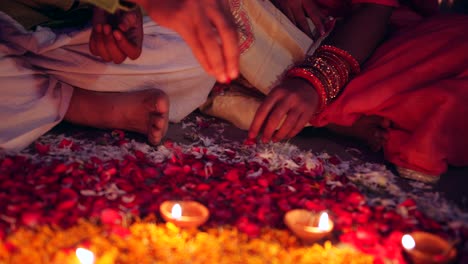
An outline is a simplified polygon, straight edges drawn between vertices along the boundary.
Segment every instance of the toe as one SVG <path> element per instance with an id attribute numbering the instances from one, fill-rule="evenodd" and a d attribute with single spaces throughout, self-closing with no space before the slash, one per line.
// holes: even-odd
<path id="1" fill-rule="evenodd" d="M 168 97 L 163 91 L 157 90 L 159 91 L 153 91 L 153 97 L 148 98 L 149 102 L 147 105 L 150 109 L 149 108 L 148 130 L 148 139 L 151 144 L 156 145 L 160 143 L 166 134 L 168 127 L 169 101 Z"/>
<path id="2" fill-rule="evenodd" d="M 155 101 L 155 111 L 160 114 L 163 115 L 167 115 L 169 111 L 169 99 L 167 95 L 163 92 L 161 90 L 161 93 L 157 97 Z"/>
<path id="3" fill-rule="evenodd" d="M 151 144 L 156 145 L 160 143 L 164 137 L 167 131 L 168 125 L 168 120 L 167 115 L 163 115 L 155 113 L 152 113 L 149 120 L 148 140 L 149 140 Z"/>

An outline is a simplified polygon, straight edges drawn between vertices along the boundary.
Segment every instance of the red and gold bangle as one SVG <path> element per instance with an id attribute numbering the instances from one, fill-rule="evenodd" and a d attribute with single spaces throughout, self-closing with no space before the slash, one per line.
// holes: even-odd
<path id="1" fill-rule="evenodd" d="M 300 66 L 305 67 L 312 67 L 317 59 L 318 58 L 324 62 L 327 67 L 331 69 L 335 72 L 334 76 L 335 80 L 337 86 L 342 87 L 348 82 L 349 72 L 349 65 L 342 59 L 340 57 L 326 51 L 322 51 L 311 56 L 306 59 Z"/>
<path id="2" fill-rule="evenodd" d="M 310 69 L 298 67 L 294 67 L 287 72 L 286 76 L 292 78 L 301 78 L 309 82 L 314 88 L 318 94 L 319 96 L 319 103 L 317 111 L 316 110 L 317 113 L 322 111 L 328 103 L 328 95 L 327 91 L 322 82 Z"/>
<path id="3" fill-rule="evenodd" d="M 339 93 L 342 87 L 346 84 L 349 70 L 347 71 L 348 65 L 344 62 L 342 62 L 336 66 L 332 62 L 330 59 L 324 56 L 324 52 L 319 53 L 321 54 L 316 54 L 316 56 L 312 56 L 312 58 L 308 58 L 306 63 L 301 67 L 315 69 L 319 73 L 317 76 L 323 75 L 322 82 L 326 87 L 328 92 L 328 100 L 335 98 Z"/>
<path id="4" fill-rule="evenodd" d="M 323 45 L 318 48 L 316 52 L 317 53 L 321 51 L 328 51 L 337 55 L 344 59 L 350 66 L 352 74 L 356 74 L 360 73 L 360 66 L 358 61 L 348 52 L 342 49 L 333 46 L 327 45 Z"/>
<path id="5" fill-rule="evenodd" d="M 319 79 L 326 93 L 327 97 L 326 96 L 325 106 L 328 105 L 328 104 L 330 100 L 330 94 L 333 89 L 333 85 L 329 78 L 316 68 L 312 67 L 306 67 L 304 69 L 312 74 Z"/>
<path id="6" fill-rule="evenodd" d="M 328 62 L 331 67 L 335 69 L 339 78 L 340 82 L 339 81 L 339 86 L 342 87 L 346 85 L 349 79 L 349 74 L 350 70 L 348 65 L 345 63 L 338 57 L 337 56 L 327 52 L 321 52 L 320 55 L 323 58 Z"/>
<path id="7" fill-rule="evenodd" d="M 332 67 L 331 66 L 330 62 L 322 57 L 323 56 L 318 56 L 316 60 L 315 61 L 314 68 L 318 70 L 325 78 L 329 88 L 328 89 L 328 95 L 329 99 L 331 98 L 335 98 L 342 86 L 340 85 L 341 81 L 341 79 L 337 71 Z"/>

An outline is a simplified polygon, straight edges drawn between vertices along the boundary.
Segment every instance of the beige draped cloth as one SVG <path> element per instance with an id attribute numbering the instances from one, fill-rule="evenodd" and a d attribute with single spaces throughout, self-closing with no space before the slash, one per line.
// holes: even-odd
<path id="1" fill-rule="evenodd" d="M 104 62 L 90 54 L 88 45 L 90 33 L 90 28 L 75 30 L 65 33 L 57 33 L 48 28 L 39 28 L 34 31 L 28 31 L 5 14 L 0 12 L 0 150 L 19 150 L 25 147 L 59 123 L 65 115 L 75 87 L 96 91 L 111 92 L 124 92 L 158 88 L 168 94 L 171 103 L 169 120 L 176 123 L 203 104 L 201 108 L 205 113 L 227 119 L 241 128 L 247 129 L 260 103 L 258 98 L 233 86 L 224 93 L 212 93 L 207 102 L 207 98 L 215 82 L 214 78 L 206 74 L 193 56 L 190 49 L 177 33 L 157 25 L 147 18 L 144 23 L 144 38 L 142 56 L 136 61 L 127 60 L 119 65 Z M 241 54 L 240 63 L 240 71 L 247 83 L 265 94 L 280 80 L 285 69 L 293 63 L 301 60 L 312 45 L 312 40 L 295 27 L 287 18 L 268 1 L 258 0 L 231 0 L 231 7 L 239 29 Z"/>
<path id="2" fill-rule="evenodd" d="M 311 39 L 301 31 L 279 10 L 269 1 L 254 0 L 231 0 L 233 13 L 239 28 L 241 43 L 240 72 L 243 78 L 230 85 L 218 85 L 212 92 L 207 102 L 200 107 L 201 111 L 207 114 L 222 118 L 229 121 L 238 127 L 247 130 L 252 122 L 256 112 L 262 101 L 272 88 L 280 82 L 286 69 L 295 63 L 302 61 L 307 53 L 312 53 L 316 47 Z M 313 25 L 309 20 L 309 25 L 314 29 Z"/>

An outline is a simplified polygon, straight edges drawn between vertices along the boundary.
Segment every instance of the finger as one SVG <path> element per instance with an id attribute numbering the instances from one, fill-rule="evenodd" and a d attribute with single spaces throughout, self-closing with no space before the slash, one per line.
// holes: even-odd
<path id="1" fill-rule="evenodd" d="M 213 76 L 215 76 L 215 75 L 209 63 L 203 47 L 197 36 L 196 29 L 192 26 L 193 27 L 188 27 L 183 29 L 179 31 L 179 34 L 183 37 L 187 44 L 192 50 L 193 54 L 203 68 L 208 73 Z"/>
<path id="2" fill-rule="evenodd" d="M 239 73 L 239 51 L 237 27 L 235 23 L 229 7 L 227 1 L 219 1 L 220 8 L 224 13 L 216 12 L 212 15 L 212 21 L 220 35 L 223 51 L 225 66 L 225 74 L 228 79 L 232 80 L 237 78 Z"/>
<path id="3" fill-rule="evenodd" d="M 306 13 L 312 21 L 320 35 L 322 37 L 325 33 L 325 27 L 323 22 L 326 18 L 325 17 L 321 12 L 317 5 L 312 1 L 307 1 L 305 2 L 304 3 L 304 8 Z"/>
<path id="4" fill-rule="evenodd" d="M 279 126 L 283 119 L 287 117 L 287 114 L 291 108 L 292 107 L 283 101 L 281 103 L 277 103 L 270 112 L 270 113 L 266 120 L 262 135 L 262 140 L 265 144 L 265 142 L 269 142 L 272 138 L 273 135 Z"/>
<path id="5" fill-rule="evenodd" d="M 289 111 L 286 118 L 279 129 L 275 132 L 273 138 L 273 142 L 277 142 L 283 140 L 292 130 L 295 126 L 301 114 L 300 112 L 294 111 Z"/>
<path id="6" fill-rule="evenodd" d="M 138 58 L 141 54 L 141 46 L 138 46 L 132 43 L 118 30 L 114 30 L 113 35 L 116 40 L 118 48 L 127 56 L 131 59 L 134 60 Z"/>
<path id="7" fill-rule="evenodd" d="M 130 50 L 132 57 L 130 58 L 135 59 L 140 56 L 143 39 L 143 32 L 142 17 L 140 9 L 138 9 L 132 12 L 125 13 L 121 22 L 118 26 L 120 30 L 120 37 L 125 37 L 128 41 L 134 48 Z"/>
<path id="8" fill-rule="evenodd" d="M 302 6 L 299 6 L 291 10 L 293 14 L 296 24 L 299 28 L 300 29 L 309 36 L 312 37 L 313 35 L 311 30 L 307 21 L 306 15 L 304 11 Z"/>
<path id="9" fill-rule="evenodd" d="M 300 115 L 296 123 L 289 133 L 287 134 L 286 138 L 291 138 L 297 135 L 305 126 L 309 121 L 311 117 L 307 114 L 303 113 L 304 114 Z"/>
<path id="10" fill-rule="evenodd" d="M 252 139 L 257 137 L 265 121 L 271 110 L 274 106 L 276 104 L 276 100 L 275 96 L 272 92 L 264 101 L 257 110 L 254 118 L 249 130 L 248 137 Z"/>
<path id="11" fill-rule="evenodd" d="M 95 33 L 96 39 L 96 47 L 98 55 L 99 56 L 105 61 L 107 62 L 111 61 L 111 58 L 108 52 L 107 51 L 105 43 L 103 28 L 103 25 L 101 24 L 97 24 L 95 28 L 96 28 L 96 35 Z"/>
<path id="12" fill-rule="evenodd" d="M 208 63 L 211 70 L 214 74 L 218 82 L 223 83 L 227 83 L 228 79 L 225 73 L 224 60 L 222 48 L 217 31 L 212 27 L 207 18 L 201 18 L 197 26 L 196 30 L 197 32 L 198 42 L 201 43 L 203 53 L 206 58 Z"/>
<path id="13" fill-rule="evenodd" d="M 125 60 L 126 56 L 119 48 L 117 45 L 115 38 L 113 37 L 112 30 L 109 25 L 105 25 L 104 28 L 104 38 L 107 48 L 107 50 L 111 60 L 115 63 L 118 64 L 122 63 Z"/>

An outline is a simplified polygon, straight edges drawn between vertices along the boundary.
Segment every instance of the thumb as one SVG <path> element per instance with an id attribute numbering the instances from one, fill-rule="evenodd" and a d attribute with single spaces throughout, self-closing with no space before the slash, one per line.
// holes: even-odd
<path id="1" fill-rule="evenodd" d="M 114 30 L 113 35 L 117 42 L 117 45 L 121 51 L 125 53 L 130 59 L 134 60 L 138 58 L 141 54 L 141 46 L 133 44 L 123 35 L 121 31 L 117 30 Z"/>

